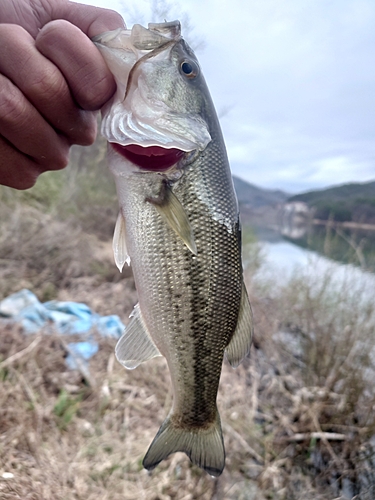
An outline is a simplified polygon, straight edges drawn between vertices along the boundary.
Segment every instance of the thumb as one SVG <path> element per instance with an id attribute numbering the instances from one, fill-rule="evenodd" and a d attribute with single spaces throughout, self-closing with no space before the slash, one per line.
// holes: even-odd
<path id="1" fill-rule="evenodd" d="M 101 33 L 119 28 L 127 28 L 121 15 L 114 11 L 110 10 L 64 0 L 59 2 L 53 2 L 50 6 L 50 20 L 64 19 L 75 25 L 90 38 Z"/>

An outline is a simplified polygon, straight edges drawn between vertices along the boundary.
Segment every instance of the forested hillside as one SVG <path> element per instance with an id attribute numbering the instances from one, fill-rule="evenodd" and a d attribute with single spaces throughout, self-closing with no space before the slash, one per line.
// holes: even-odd
<path id="1" fill-rule="evenodd" d="M 266 206 L 272 206 L 285 202 L 289 195 L 289 194 L 279 190 L 273 190 L 261 188 L 245 181 L 233 175 L 233 181 L 237 196 L 240 205 L 247 205 L 256 208 Z"/>
<path id="2" fill-rule="evenodd" d="M 288 201 L 302 201 L 306 203 L 311 207 L 315 209 L 315 217 L 324 220 L 331 218 L 337 221 L 353 221 L 363 223 L 375 224 L 375 181 L 364 183 L 353 183 L 341 185 L 322 190 L 311 191 L 290 197 Z"/>

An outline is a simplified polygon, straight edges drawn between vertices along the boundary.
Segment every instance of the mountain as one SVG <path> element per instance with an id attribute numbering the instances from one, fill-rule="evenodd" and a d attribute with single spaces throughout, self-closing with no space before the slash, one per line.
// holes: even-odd
<path id="1" fill-rule="evenodd" d="M 292 196 L 287 201 L 303 201 L 309 204 L 315 203 L 321 200 L 336 200 L 359 199 L 368 198 L 375 199 L 375 180 L 370 182 L 362 183 L 349 183 L 331 187 L 326 189 L 310 191 Z"/>
<path id="2" fill-rule="evenodd" d="M 290 195 L 280 190 L 272 190 L 260 188 L 241 179 L 233 175 L 233 181 L 239 204 L 241 205 L 245 205 L 250 208 L 256 208 L 268 206 L 274 206 L 285 202 Z"/>
<path id="3" fill-rule="evenodd" d="M 315 217 L 324 220 L 331 218 L 337 221 L 348 221 L 363 222 L 375 224 L 375 181 L 363 183 L 350 183 L 331 187 L 326 189 L 311 191 L 292 196 L 288 198 L 288 202 L 299 201 L 303 201 L 310 207 L 315 209 Z"/>

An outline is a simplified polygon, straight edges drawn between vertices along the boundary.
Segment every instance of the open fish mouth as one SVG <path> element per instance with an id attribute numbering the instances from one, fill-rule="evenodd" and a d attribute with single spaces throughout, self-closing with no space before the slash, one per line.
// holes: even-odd
<path id="1" fill-rule="evenodd" d="M 184 156 L 185 152 L 175 148 L 169 148 L 169 149 L 158 146 L 150 146 L 146 147 L 132 144 L 125 146 L 115 143 L 111 143 L 111 145 L 115 151 L 140 168 L 144 170 L 162 172 L 168 169 L 177 163 Z"/>
<path id="2" fill-rule="evenodd" d="M 169 168 L 180 159 L 184 152 L 203 151 L 211 140 L 208 123 L 196 106 L 183 106 L 182 102 L 175 109 L 176 103 L 169 97 L 174 95 L 179 84 L 183 86 L 186 99 L 194 94 L 194 88 L 204 84 L 198 62 L 193 54 L 183 48 L 179 21 L 174 21 L 170 23 L 150 24 L 148 29 L 136 24 L 131 30 L 120 29 L 104 33 L 93 38 L 96 46 L 102 54 L 116 81 L 117 89 L 115 94 L 102 110 L 101 132 L 109 143 L 122 146 L 115 146 L 116 151 L 142 169 L 159 170 L 163 171 Z M 187 75 L 181 68 L 186 66 L 194 70 Z M 144 147 L 145 151 L 127 148 L 132 145 Z M 150 158 L 145 166 L 145 159 L 139 156 Z M 153 149 L 155 145 L 161 150 Z"/>

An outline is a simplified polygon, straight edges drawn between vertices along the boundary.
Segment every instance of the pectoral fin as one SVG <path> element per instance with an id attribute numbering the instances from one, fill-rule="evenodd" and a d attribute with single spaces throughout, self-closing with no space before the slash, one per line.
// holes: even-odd
<path id="1" fill-rule="evenodd" d="M 228 360 L 232 367 L 237 367 L 250 351 L 253 333 L 253 317 L 251 308 L 246 289 L 244 284 L 242 284 L 242 291 L 240 308 L 236 330 L 232 338 L 225 351 Z"/>
<path id="2" fill-rule="evenodd" d="M 112 247 L 113 247 L 114 259 L 117 266 L 121 273 L 125 262 L 130 266 L 130 258 L 127 252 L 126 243 L 125 224 L 125 220 L 120 210 L 117 218 L 114 233 Z"/>
<path id="3" fill-rule="evenodd" d="M 143 362 L 161 355 L 150 335 L 145 324 L 138 303 L 134 309 L 132 315 L 132 319 L 116 346 L 115 353 L 118 360 L 126 369 L 133 369 Z"/>
<path id="4" fill-rule="evenodd" d="M 167 182 L 162 182 L 161 189 L 157 198 L 148 197 L 146 200 L 155 206 L 159 213 L 175 233 L 179 236 L 190 251 L 195 255 L 197 254 L 197 250 L 191 226 L 187 215 L 182 205 L 171 189 Z"/>

